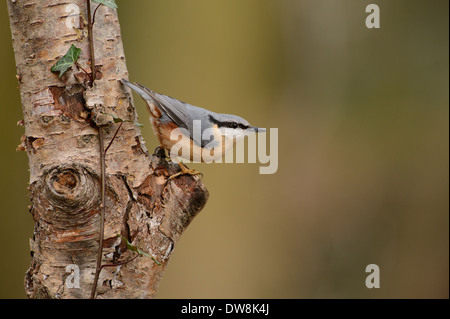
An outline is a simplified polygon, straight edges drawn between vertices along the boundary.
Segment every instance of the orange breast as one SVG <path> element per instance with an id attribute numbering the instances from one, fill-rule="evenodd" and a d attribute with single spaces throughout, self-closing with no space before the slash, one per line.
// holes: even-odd
<path id="1" fill-rule="evenodd" d="M 150 101 L 145 101 L 147 102 L 146 105 L 148 110 L 153 117 L 160 118 L 162 114 L 161 115 L 161 111 L 158 108 L 154 103 Z"/>
<path id="2" fill-rule="evenodd" d="M 175 123 L 171 122 L 165 123 L 161 123 L 159 119 L 158 118 L 150 117 L 150 121 L 152 122 L 152 126 L 155 134 L 157 136 L 161 146 L 166 149 L 170 150 L 170 148 L 178 141 L 174 140 L 174 141 L 170 140 L 170 138 L 172 130 L 177 128 L 178 127 Z"/>
<path id="3" fill-rule="evenodd" d="M 220 141 L 220 145 L 211 150 L 204 150 L 190 139 L 189 136 L 179 137 L 177 139 L 171 140 L 171 132 L 179 127 L 173 122 L 161 123 L 158 118 L 150 117 L 155 135 L 157 136 L 161 146 L 170 151 L 175 144 L 180 143 L 176 146 L 182 146 L 183 153 L 176 154 L 180 157 L 186 160 L 195 161 L 201 159 L 201 162 L 221 159 L 227 150 L 233 147 L 235 141 L 229 141 L 224 138 L 226 137 L 221 136 L 217 126 L 213 126 L 216 129 L 214 139 Z M 182 145 L 184 141 L 189 144 Z M 183 152 L 189 150 L 189 153 L 185 152 Z M 206 159 L 202 157 L 206 155 Z"/>

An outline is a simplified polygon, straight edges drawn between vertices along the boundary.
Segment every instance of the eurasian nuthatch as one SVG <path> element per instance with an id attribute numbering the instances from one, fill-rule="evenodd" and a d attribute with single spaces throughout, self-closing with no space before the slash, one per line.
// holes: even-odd
<path id="1" fill-rule="evenodd" d="M 146 102 L 154 132 L 158 139 L 161 147 L 170 152 L 174 145 L 181 142 L 186 141 L 183 150 L 190 150 L 174 156 L 188 160 L 201 159 L 202 163 L 207 153 L 209 160 L 216 160 L 223 157 L 226 151 L 234 146 L 236 142 L 251 133 L 265 132 L 265 129 L 252 126 L 244 119 L 238 116 L 230 114 L 219 114 L 178 100 L 165 95 L 156 93 L 138 83 L 133 84 L 123 78 L 121 82 L 139 94 Z M 179 162 L 182 171 L 172 176 L 173 177 L 183 174 L 187 174 L 194 175 L 199 173 L 189 169 Z M 173 130 L 178 129 L 175 135 L 179 138 L 174 138 Z"/>

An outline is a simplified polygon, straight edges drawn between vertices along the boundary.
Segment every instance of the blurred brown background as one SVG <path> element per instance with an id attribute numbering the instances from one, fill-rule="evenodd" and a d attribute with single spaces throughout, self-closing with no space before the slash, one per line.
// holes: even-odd
<path id="1" fill-rule="evenodd" d="M 202 171 L 211 196 L 207 205 L 185 232 L 175 250 L 160 288 L 159 298 L 449 298 L 449 1 L 371 0 L 176 0 L 128 1 L 118 0 L 119 12 L 130 78 L 157 91 L 218 112 L 239 114 L 256 126 L 279 128 L 279 169 L 275 175 L 258 175 L 258 164 L 196 164 L 191 166 Z M 28 177 L 26 153 L 15 151 L 24 129 L 15 125 L 22 117 L 7 10 L 5 2 L 0 5 L 0 94 L 2 98 L 0 175 L 1 179 L 0 235 L 2 244 L 0 270 L 0 298 L 24 298 L 23 277 L 29 265 L 28 238 L 32 236 L 33 224 L 27 209 L 29 202 L 26 188 Z M 152 152 L 156 144 L 143 102 L 135 97 L 148 149 Z M 379 4 L 381 11 L 381 28 L 368 30 L 365 25 L 365 6 L 370 3 Z M 365 267 L 372 263 L 379 265 L 381 272 L 381 289 L 367 289 Z"/>

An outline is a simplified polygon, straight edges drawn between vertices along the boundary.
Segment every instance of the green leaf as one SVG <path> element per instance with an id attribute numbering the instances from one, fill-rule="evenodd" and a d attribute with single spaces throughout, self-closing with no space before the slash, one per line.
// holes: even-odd
<path id="1" fill-rule="evenodd" d="M 108 7 L 113 9 L 117 9 L 118 7 L 116 3 L 115 4 L 115 0 L 92 0 L 93 2 L 102 4 Z"/>
<path id="2" fill-rule="evenodd" d="M 119 234 L 116 235 L 121 238 L 124 243 L 125 241 L 128 250 L 134 251 L 141 255 L 151 258 L 157 265 L 161 265 L 161 263 L 156 260 L 155 257 L 154 257 L 148 253 L 131 244 L 125 237 Z"/>
<path id="3" fill-rule="evenodd" d="M 64 73 L 77 62 L 78 59 L 81 52 L 81 49 L 72 44 L 71 46 L 64 56 L 61 58 L 52 66 L 51 71 L 54 72 L 60 72 L 59 77 L 60 79 Z"/>

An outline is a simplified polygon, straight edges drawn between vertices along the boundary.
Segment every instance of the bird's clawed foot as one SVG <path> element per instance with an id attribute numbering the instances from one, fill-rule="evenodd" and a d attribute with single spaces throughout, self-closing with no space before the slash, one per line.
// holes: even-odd
<path id="1" fill-rule="evenodd" d="M 203 176 L 203 174 L 201 172 L 197 171 L 194 169 L 190 169 L 186 167 L 183 163 L 180 162 L 178 163 L 181 169 L 181 171 L 170 176 L 168 180 L 171 180 L 179 176 L 184 175 L 190 175 L 192 176 L 197 175 L 201 175 L 202 178 Z"/>
<path id="2" fill-rule="evenodd" d="M 166 160 L 168 163 L 171 160 L 169 156 L 167 154 L 165 148 L 164 148 L 161 146 L 157 146 L 154 152 L 154 155 L 161 159 Z"/>

